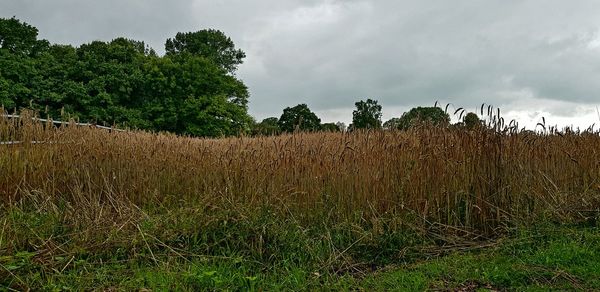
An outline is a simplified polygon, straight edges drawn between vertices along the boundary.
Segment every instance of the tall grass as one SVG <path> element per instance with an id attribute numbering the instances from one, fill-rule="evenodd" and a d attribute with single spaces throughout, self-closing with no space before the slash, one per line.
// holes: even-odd
<path id="1" fill-rule="evenodd" d="M 380 218 L 392 218 L 427 228 L 438 227 L 451 232 L 455 230 L 479 234 L 494 234 L 504 227 L 540 220 L 557 220 L 563 222 L 590 220 L 600 208 L 600 137 L 597 132 L 551 131 L 537 133 L 486 127 L 467 130 L 455 127 L 418 126 L 407 131 L 361 131 L 349 133 L 298 133 L 274 137 L 203 139 L 139 132 L 111 132 L 93 128 L 69 126 L 57 127 L 24 118 L 20 119 L 0 119 L 0 139 L 4 141 L 18 140 L 24 143 L 16 145 L 0 145 L 0 200 L 5 207 L 27 200 L 52 206 L 61 204 L 73 209 L 74 222 L 118 223 L 119 219 L 138 210 L 149 210 L 157 206 L 203 206 L 208 210 L 269 208 L 276 216 L 292 218 L 305 225 L 327 222 L 362 222 L 373 225 Z M 45 141 L 33 145 L 30 141 Z"/>

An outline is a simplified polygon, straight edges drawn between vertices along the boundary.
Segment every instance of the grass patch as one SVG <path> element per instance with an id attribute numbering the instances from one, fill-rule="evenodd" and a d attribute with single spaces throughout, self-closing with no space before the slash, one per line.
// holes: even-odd
<path id="1" fill-rule="evenodd" d="M 600 232 L 597 227 L 546 224 L 527 227 L 494 241 L 474 242 L 461 246 L 439 245 L 439 240 L 423 234 L 387 230 L 374 237 L 373 226 L 360 228 L 356 225 L 320 226 L 309 228 L 288 220 L 277 220 L 266 211 L 255 211 L 256 217 L 236 220 L 233 214 L 225 213 L 216 218 L 228 218 L 231 222 L 216 219 L 208 222 L 200 221 L 207 215 L 198 210 L 182 208 L 177 212 L 154 212 L 132 226 L 124 226 L 119 233 L 112 228 L 105 233 L 103 245 L 88 240 L 100 237 L 78 237 L 61 217 L 14 209 L 2 216 L 0 222 L 4 222 L 3 238 L 10 232 L 20 235 L 18 239 L 0 245 L 0 286 L 12 289 L 75 291 L 95 289 L 108 289 L 122 291 L 148 289 L 157 291 L 180 290 L 186 291 L 209 290 L 347 290 L 362 289 L 366 290 L 489 289 L 530 290 L 565 289 L 598 290 L 600 286 Z"/>
<path id="2" fill-rule="evenodd" d="M 389 267 L 365 278 L 360 285 L 369 290 L 391 290 L 459 289 L 475 290 L 479 288 L 484 289 L 547 291 L 548 290 L 596 290 L 600 289 L 600 234 L 598 228 L 545 226 L 542 230 L 527 229 L 515 237 L 505 238 L 493 247 L 469 252 L 454 252 L 447 255 L 397 267 Z"/>

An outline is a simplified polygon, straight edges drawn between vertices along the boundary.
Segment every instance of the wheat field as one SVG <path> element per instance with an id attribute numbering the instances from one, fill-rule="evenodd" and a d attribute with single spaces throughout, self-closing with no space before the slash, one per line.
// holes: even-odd
<path id="1" fill-rule="evenodd" d="M 372 222 L 378 218 L 396 218 L 426 227 L 436 226 L 449 230 L 492 234 L 505 227 L 541 220 L 557 220 L 566 222 L 589 219 L 600 206 L 600 136 L 595 132 L 553 131 L 535 133 L 530 131 L 501 131 L 483 127 L 472 130 L 450 127 L 419 126 L 407 131 L 361 131 L 349 133 L 300 133 L 271 137 L 245 137 L 214 139 L 203 139 L 134 131 L 117 132 L 87 127 L 66 126 L 58 127 L 23 118 L 0 120 L 0 138 L 4 141 L 19 140 L 21 144 L 0 146 L 0 200 L 5 205 L 17 204 L 25 200 L 46 204 L 67 204 L 81 220 L 117 220 L 125 213 L 154 206 L 195 204 L 210 209 L 235 208 L 239 206 L 269 207 L 278 216 L 289 216 L 305 224 L 354 220 Z"/>

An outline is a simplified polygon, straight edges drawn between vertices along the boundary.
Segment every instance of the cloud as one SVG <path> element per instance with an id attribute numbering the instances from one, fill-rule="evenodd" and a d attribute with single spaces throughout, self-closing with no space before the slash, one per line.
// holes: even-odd
<path id="1" fill-rule="evenodd" d="M 24 0 L 12 1 L 0 2 L 0 17 L 9 17 L 14 16 L 35 26 L 39 29 L 41 37 L 49 40 L 54 43 L 66 43 L 78 45 L 96 40 L 109 40 L 119 37 L 126 37 L 144 41 L 158 50 L 163 50 L 165 39 L 171 37 L 181 29 L 188 29 L 192 27 L 194 16 L 189 9 L 190 1 L 130 0 L 125 1 L 115 0 L 92 1 L 66 0 L 51 1 L 35 0 Z"/>
<path id="2" fill-rule="evenodd" d="M 345 1 L 325 0 L 256 0 L 117 1 L 65 0 L 51 1 L 13 0 L 0 3 L 0 17 L 16 16 L 38 27 L 42 36 L 53 42 L 79 44 L 96 39 L 109 39 L 120 36 L 143 40 L 161 52 L 165 39 L 180 31 L 192 31 L 210 27 L 224 30 L 248 55 L 237 75 L 250 87 L 251 95 L 250 111 L 260 119 L 269 116 L 279 116 L 284 107 L 305 102 L 326 121 L 342 120 L 349 123 L 354 102 L 367 97 L 378 99 L 383 106 L 385 118 L 396 116 L 416 105 L 432 105 L 436 101 L 474 109 L 483 103 L 497 105 L 506 113 L 528 121 L 544 114 L 547 120 L 556 120 L 566 124 L 576 120 L 583 123 L 599 122 L 594 108 L 600 104 L 600 20 L 600 6 L 593 0 L 571 1 L 548 0 L 439 1 L 349 0 Z"/>

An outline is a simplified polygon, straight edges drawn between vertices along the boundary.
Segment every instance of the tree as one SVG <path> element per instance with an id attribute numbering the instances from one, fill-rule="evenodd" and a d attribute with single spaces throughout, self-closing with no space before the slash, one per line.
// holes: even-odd
<path id="1" fill-rule="evenodd" d="M 218 30 L 210 29 L 206 29 L 195 32 L 179 33 L 172 39 L 168 38 L 165 45 L 166 55 L 175 55 L 185 53 L 204 57 L 210 60 L 231 74 L 234 74 L 239 64 L 242 64 L 246 55 L 242 50 L 236 49 L 233 41 L 222 32 Z"/>
<path id="2" fill-rule="evenodd" d="M 246 86 L 239 80 L 230 75 L 210 61 L 202 57 L 190 55 L 183 55 L 176 58 L 169 58 L 151 57 L 147 66 L 143 93 L 144 99 L 144 114 L 156 129 L 197 136 L 227 136 L 249 131 L 251 119 L 247 112 L 247 99 L 249 94 Z"/>
<path id="3" fill-rule="evenodd" d="M 38 33 L 38 29 L 13 17 L 9 19 L 0 18 L 0 49 L 6 50 L 13 54 L 29 56 L 34 56 L 48 48 L 49 44 L 47 40 L 37 40 Z"/>
<path id="4" fill-rule="evenodd" d="M 249 92 L 245 84 L 216 62 L 217 57 L 210 57 L 205 50 L 188 52 L 189 46 L 182 46 L 184 52 L 173 51 L 168 56 L 160 57 L 143 42 L 122 38 L 118 38 L 108 42 L 96 41 L 76 47 L 65 45 L 48 45 L 46 41 L 37 41 L 37 29 L 15 19 L 0 19 L 0 105 L 9 111 L 30 108 L 57 118 L 64 113 L 67 117 L 78 118 L 84 121 L 158 131 L 168 131 L 180 134 L 199 136 L 228 136 L 250 131 L 251 119 L 247 112 Z M 221 33 L 219 34 L 228 41 L 227 46 L 234 50 L 234 44 Z M 237 59 L 232 65 L 241 63 L 241 56 Z M 216 46 L 214 50 L 226 55 Z"/>
<path id="5" fill-rule="evenodd" d="M 341 122 L 337 122 L 335 123 L 339 130 L 339 131 L 346 132 L 347 130 L 347 125 L 346 127 L 345 123 Z"/>
<path id="6" fill-rule="evenodd" d="M 405 130 L 411 127 L 420 123 L 428 122 L 434 125 L 439 126 L 444 126 L 449 124 L 450 120 L 449 115 L 440 108 L 436 107 L 418 107 L 412 109 L 408 112 L 406 112 L 400 117 L 398 125 L 398 129 L 402 129 Z"/>
<path id="7" fill-rule="evenodd" d="M 468 112 L 463 119 L 464 125 L 465 125 L 467 129 L 473 129 L 481 125 L 481 121 L 477 115 L 478 114 L 476 114 L 472 112 Z"/>
<path id="8" fill-rule="evenodd" d="M 383 126 L 384 129 L 389 130 L 399 129 L 401 121 L 400 118 L 394 117 L 384 123 Z"/>
<path id="9" fill-rule="evenodd" d="M 179 122 L 183 129 L 183 133 L 194 136 L 207 137 L 216 137 L 236 135 L 243 132 L 249 122 L 242 109 L 232 105 L 227 101 L 226 96 L 207 96 L 191 97 L 186 99 L 183 106 L 180 110 L 182 111 Z"/>
<path id="10" fill-rule="evenodd" d="M 333 123 L 324 123 L 321 125 L 321 129 L 322 131 L 331 132 L 340 132 L 341 130 L 341 128 L 337 125 L 339 124 Z"/>
<path id="11" fill-rule="evenodd" d="M 262 135 L 266 136 L 275 135 L 279 134 L 281 131 L 278 123 L 279 119 L 275 117 L 270 117 L 262 120 L 261 122 L 254 125 L 252 130 L 252 134 L 255 135 Z"/>
<path id="12" fill-rule="evenodd" d="M 376 100 L 367 99 L 367 101 L 360 101 L 355 103 L 356 108 L 353 112 L 353 121 L 352 125 L 353 129 L 376 129 L 381 128 L 381 124 L 382 108 Z"/>
<path id="13" fill-rule="evenodd" d="M 310 110 L 306 104 L 300 104 L 296 106 L 291 108 L 289 107 L 285 108 L 278 122 L 279 126 L 282 131 L 288 132 L 292 132 L 297 129 L 305 131 L 316 131 L 320 129 L 320 124 L 321 120 Z"/>

